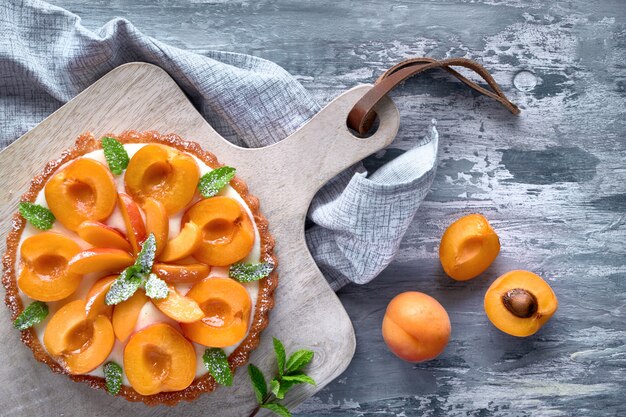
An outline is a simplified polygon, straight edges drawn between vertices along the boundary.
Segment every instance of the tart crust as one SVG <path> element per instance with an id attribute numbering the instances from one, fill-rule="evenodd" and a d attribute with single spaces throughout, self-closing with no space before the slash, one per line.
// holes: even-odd
<path id="1" fill-rule="evenodd" d="M 278 276 L 275 269 L 269 276 L 259 281 L 259 290 L 255 312 L 249 331 L 246 337 L 228 359 L 232 371 L 248 362 L 250 353 L 258 346 L 261 333 L 269 323 L 269 313 L 274 305 L 274 292 L 278 284 Z M 9 309 L 13 320 L 24 310 L 18 291 L 16 276 L 16 263 L 18 246 L 26 220 L 16 212 L 13 216 L 12 228 L 7 237 L 5 253 L 2 260 L 4 271 L 2 282 L 6 290 L 5 302 Z M 191 385 L 184 390 L 171 392 L 163 392 L 148 396 L 137 393 L 132 387 L 124 385 L 118 395 L 131 402 L 142 402 L 151 406 L 162 404 L 173 406 L 181 401 L 194 401 L 200 394 L 210 392 L 216 389 L 217 385 L 213 377 L 208 374 L 195 379 Z M 202 149 L 198 143 L 187 141 L 174 134 L 163 135 L 153 131 L 140 132 L 127 130 L 120 135 L 107 134 L 123 143 L 158 143 L 167 145 L 196 156 L 208 166 L 214 168 L 222 166 L 213 154 Z M 20 202 L 33 202 L 48 180 L 61 166 L 74 159 L 95 150 L 101 149 L 100 142 L 89 132 L 78 137 L 73 147 L 63 152 L 60 158 L 48 162 L 41 174 L 33 178 L 29 190 L 21 197 Z M 253 215 L 261 240 L 261 260 L 278 264 L 273 252 L 275 241 L 269 232 L 268 223 L 259 208 L 259 200 L 250 194 L 244 181 L 236 176 L 229 184 L 237 191 L 247 204 Z M 32 350 L 35 359 L 48 365 L 53 372 L 68 375 L 74 382 L 83 382 L 95 389 L 106 389 L 104 378 L 90 375 L 71 375 L 46 352 L 33 329 L 28 329 L 21 332 L 21 341 Z"/>

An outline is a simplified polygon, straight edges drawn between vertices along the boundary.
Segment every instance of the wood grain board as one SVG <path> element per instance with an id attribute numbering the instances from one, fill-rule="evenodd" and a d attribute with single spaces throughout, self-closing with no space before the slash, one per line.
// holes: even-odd
<path id="1" fill-rule="evenodd" d="M 391 143 L 399 127 L 399 114 L 389 99 L 379 106 L 380 126 L 374 135 L 366 139 L 357 138 L 348 131 L 345 121 L 349 109 L 369 86 L 356 87 L 337 98 L 295 133 L 277 144 L 261 149 L 245 149 L 234 146 L 217 134 L 197 112 L 171 78 L 160 68 L 144 63 L 132 63 L 116 68 L 0 153 L 0 235 L 5 236 L 10 228 L 10 218 L 32 177 L 41 171 L 46 162 L 57 157 L 65 149 L 69 148 L 80 133 L 90 131 L 97 137 L 109 132 L 129 130 L 156 130 L 162 133 L 174 132 L 186 139 L 195 141 L 215 154 L 221 162 L 237 168 L 239 176 L 246 181 L 252 194 L 260 199 L 262 211 L 269 221 L 271 234 L 276 238 L 276 252 L 279 262 L 279 286 L 276 293 L 276 305 L 271 314 L 269 327 L 264 331 L 261 344 L 251 357 L 251 362 L 268 371 L 275 366 L 270 336 L 281 338 L 288 351 L 306 347 L 315 351 L 315 359 L 310 368 L 311 375 L 318 383 L 317 387 L 300 385 L 286 402 L 291 406 L 296 405 L 337 377 L 349 364 L 355 348 L 354 332 L 349 317 L 310 256 L 304 238 L 304 219 L 313 195 L 326 181 L 347 167 Z M 255 401 L 245 369 L 238 369 L 233 387 L 202 396 L 195 402 L 181 404 L 172 409 L 163 407 L 151 408 L 108 396 L 104 391 L 94 391 L 61 375 L 53 375 L 46 366 L 35 362 L 27 348 L 21 345 L 18 332 L 13 330 L 5 308 L 0 321 L 0 343 L 6 365 L 0 371 L 1 386 L 0 411 L 1 415 L 61 415 L 69 411 L 75 415 L 96 416 L 119 415 L 150 416 L 160 415 L 177 416 L 199 415 L 246 416 L 254 407 Z M 4 239 L 0 245 L 0 252 L 4 252 Z"/>

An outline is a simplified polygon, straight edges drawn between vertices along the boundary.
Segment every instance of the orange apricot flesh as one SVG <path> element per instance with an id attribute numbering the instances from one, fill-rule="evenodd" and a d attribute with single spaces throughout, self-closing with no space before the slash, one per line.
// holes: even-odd
<path id="1" fill-rule="evenodd" d="M 134 259 L 129 253 L 119 249 L 99 248 L 92 248 L 80 252 L 73 257 L 69 263 L 69 271 L 78 274 L 86 274 L 96 272 L 118 272 L 134 263 Z"/>
<path id="2" fill-rule="evenodd" d="M 100 279 L 93 284 L 86 297 L 86 311 L 89 318 L 95 318 L 99 315 L 105 315 L 110 319 L 112 315 L 113 307 L 106 304 L 105 301 L 106 295 L 112 284 L 117 279 L 118 275 L 112 275 Z"/>
<path id="3" fill-rule="evenodd" d="M 149 300 L 143 291 L 139 290 L 128 299 L 114 306 L 112 319 L 112 323 L 115 335 L 117 339 L 124 343 L 134 330 L 138 320 L 139 315 L 143 307 Z"/>
<path id="4" fill-rule="evenodd" d="M 251 299 L 244 286 L 230 278 L 214 278 L 210 277 L 203 280 L 193 286 L 185 296 L 197 302 L 204 314 L 201 320 L 191 323 L 182 323 L 181 327 L 186 337 L 195 342 L 208 347 L 226 347 L 240 342 L 245 336 L 250 318 L 251 308 Z"/>
<path id="5" fill-rule="evenodd" d="M 68 264 L 80 251 L 80 247 L 72 240 L 60 234 L 52 232 L 44 232 L 32 236 L 24 240 L 21 246 L 20 251 L 22 262 L 22 270 L 17 281 L 19 288 L 32 299 L 49 302 L 63 299 L 74 293 L 80 284 L 83 275 L 70 271 Z"/>
<path id="6" fill-rule="evenodd" d="M 159 144 L 151 144 L 143 147 L 130 159 L 125 176 L 125 186 L 127 193 L 131 195 L 133 199 L 143 205 L 148 197 L 154 199 L 163 204 L 169 216 L 179 211 L 190 203 L 195 194 L 200 175 L 199 167 L 192 157 L 171 147 Z"/>
<path id="7" fill-rule="evenodd" d="M 151 233 L 155 236 L 156 244 L 156 250 L 155 255 L 157 256 L 164 250 L 168 240 L 169 230 L 169 221 L 167 212 L 163 204 L 156 200 L 148 197 L 143 204 L 143 208 L 146 218 L 146 231 L 148 235 Z"/>
<path id="8" fill-rule="evenodd" d="M 80 158 L 75 160 L 52 177 L 45 186 L 45 195 L 48 206 L 59 222 L 72 231 L 76 231 L 80 224 L 87 220 L 103 221 L 110 216 L 114 209 L 117 193 L 112 174 L 102 163 L 88 158 Z"/>
<path id="9" fill-rule="evenodd" d="M 89 319 L 86 314 L 86 304 L 84 300 L 76 300 L 65 305 L 53 315 L 46 327 L 44 334 L 44 345 L 49 353 L 58 359 L 70 374 L 84 374 L 90 372 L 104 362 L 109 355 L 113 347 L 114 341 L 113 329 L 110 321 L 106 316 L 100 315 L 93 319 Z"/>
<path id="10" fill-rule="evenodd" d="M 136 333 L 131 337 L 124 350 L 124 370 L 132 387 L 141 395 L 152 395 L 161 392 L 178 391 L 186 388 L 194 381 L 196 369 L 196 354 L 193 345 L 171 326 L 163 323 L 158 323 L 141 330 Z"/>
<path id="11" fill-rule="evenodd" d="M 157 308 L 167 316 L 180 323 L 191 323 L 199 320 L 204 317 L 204 313 L 195 300 L 191 298 L 184 296 L 177 292 L 173 286 L 169 286 L 169 295 L 163 299 L 153 299 L 152 302 Z"/>
<path id="12" fill-rule="evenodd" d="M 131 250 L 131 246 L 122 233 L 115 229 L 101 222 L 91 220 L 87 220 L 80 224 L 76 231 L 80 238 L 95 247 L 106 248 L 114 248 L 130 252 Z"/>
<path id="13" fill-rule="evenodd" d="M 558 301 L 555 294 L 549 284 L 540 277 L 532 272 L 521 270 L 516 270 L 507 273 L 495 280 L 486 292 L 484 303 L 485 310 L 489 319 L 495 327 L 508 334 L 519 337 L 529 336 L 537 332 L 552 316 L 558 308 Z"/>
<path id="14" fill-rule="evenodd" d="M 193 255 L 198 260 L 211 266 L 226 266 L 241 260 L 247 256 L 253 247 L 255 236 L 253 224 L 244 208 L 234 199 L 219 196 L 202 200 L 193 205 L 184 215 L 182 221 L 184 225 L 191 221 L 201 228 L 201 241 Z"/>
<path id="15" fill-rule="evenodd" d="M 187 222 L 182 228 L 179 234 L 168 242 L 165 248 L 159 257 L 159 260 L 163 262 L 171 262 L 185 258 L 191 255 L 198 247 L 201 241 L 201 230 L 194 222 Z"/>
<path id="16" fill-rule="evenodd" d="M 119 193 L 119 206 L 126 229 L 126 235 L 133 249 L 133 253 L 137 254 L 141 249 L 141 245 L 147 237 L 146 229 L 139 207 L 130 196 L 124 193 Z"/>
<path id="17" fill-rule="evenodd" d="M 394 297 L 387 307 L 382 324 L 382 333 L 386 344 L 395 355 L 404 360 L 411 362 L 421 362 L 433 359 L 443 352 L 449 340 L 451 329 L 449 317 L 446 311 L 437 300 L 425 294 L 417 292 L 405 292 Z"/>
<path id="18" fill-rule="evenodd" d="M 156 263 L 153 267 L 153 272 L 157 274 L 158 277 L 171 284 L 184 283 L 192 284 L 200 281 L 208 276 L 211 270 L 209 266 L 201 263 L 179 264 Z"/>
<path id="19" fill-rule="evenodd" d="M 472 214 L 463 217 L 450 225 L 444 233 L 440 244 L 439 255 L 442 266 L 447 275 L 456 280 L 461 281 L 472 279 L 486 270 L 498 256 L 500 249 L 500 243 L 497 235 L 490 225 L 485 217 L 479 214 Z"/>

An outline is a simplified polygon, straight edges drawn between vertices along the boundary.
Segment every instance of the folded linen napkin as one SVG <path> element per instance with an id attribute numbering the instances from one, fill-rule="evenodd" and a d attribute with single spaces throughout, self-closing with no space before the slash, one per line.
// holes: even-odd
<path id="1" fill-rule="evenodd" d="M 266 60 L 246 55 L 214 51 L 200 55 L 176 48 L 144 35 L 127 20 L 116 18 L 94 32 L 83 27 L 79 16 L 39 0 L 9 0 L 0 5 L 0 142 L 2 149 L 109 71 L 124 63 L 138 61 L 151 63 L 165 69 L 190 98 L 202 115 L 224 138 L 242 147 L 263 147 L 281 140 L 297 130 L 321 108 L 300 84 L 282 68 Z M 361 163 L 353 166 L 330 181 L 314 198 L 308 214 L 312 225 L 305 232 L 311 254 L 335 291 L 350 282 L 362 284 L 370 281 L 390 263 L 398 249 L 401 240 L 433 180 L 437 149 L 437 133 L 433 125 L 430 133 L 413 149 L 386 164 L 369 176 Z"/>

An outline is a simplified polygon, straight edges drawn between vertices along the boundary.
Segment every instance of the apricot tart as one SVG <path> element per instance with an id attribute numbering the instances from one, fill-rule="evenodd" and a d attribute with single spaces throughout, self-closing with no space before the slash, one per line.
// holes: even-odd
<path id="1" fill-rule="evenodd" d="M 274 242 L 256 198 L 250 195 L 244 182 L 235 176 L 235 168 L 221 166 L 214 155 L 174 135 L 132 131 L 97 139 L 86 133 L 57 160 L 49 162 L 41 175 L 34 178 L 15 215 L 3 262 L 7 304 L 24 343 L 33 351 L 35 358 L 57 372 L 132 401 L 171 405 L 214 390 L 218 383 L 229 385 L 234 369 L 246 363 L 268 321 L 277 282 Z"/>

